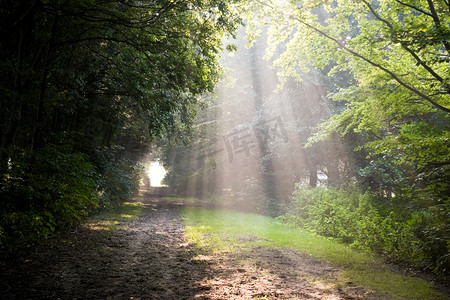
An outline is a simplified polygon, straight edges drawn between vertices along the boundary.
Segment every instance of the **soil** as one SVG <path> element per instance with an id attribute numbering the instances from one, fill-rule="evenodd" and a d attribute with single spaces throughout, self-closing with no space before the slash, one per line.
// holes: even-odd
<path id="1" fill-rule="evenodd" d="M 336 285 L 337 268 L 315 260 L 309 256 L 293 251 L 280 248 L 257 247 L 251 251 L 239 251 L 235 253 L 207 254 L 188 244 L 184 237 L 184 229 L 177 207 L 183 204 L 165 201 L 156 196 L 147 196 L 144 200 L 144 212 L 137 220 L 126 222 L 115 231 L 96 230 L 91 226 L 83 226 L 54 240 L 46 242 L 35 250 L 28 260 L 0 262 L 0 299 L 380 299 L 382 298 L 356 286 L 349 282 L 344 287 Z M 242 236 L 242 241 L 257 239 L 252 236 Z"/>

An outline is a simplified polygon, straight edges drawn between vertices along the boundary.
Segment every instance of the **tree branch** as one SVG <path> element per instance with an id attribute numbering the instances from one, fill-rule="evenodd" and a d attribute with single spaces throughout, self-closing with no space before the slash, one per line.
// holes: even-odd
<path id="1" fill-rule="evenodd" d="M 349 48 L 344 45 L 343 43 L 316 27 L 315 27 L 299 18 L 291 15 L 287 16 L 287 17 L 298 22 L 308 28 L 323 36 L 336 44 L 340 48 L 353 56 L 358 58 L 366 62 L 376 68 L 381 70 L 389 75 L 399 84 L 417 95 L 421 98 L 428 102 L 436 108 L 445 112 L 450 113 L 450 108 L 441 105 L 435 101 L 430 97 L 419 90 L 408 84 L 398 77 L 394 72 Z M 255 0 L 257 2 L 270 8 L 275 11 L 276 7 L 260 1 Z M 388 21 L 384 21 L 388 27 L 392 28 L 392 26 Z"/>
<path id="2" fill-rule="evenodd" d="M 431 13 L 424 10 L 420 8 L 413 5 L 402 2 L 398 0 L 394 0 L 398 3 L 405 6 L 409 7 L 422 13 L 431 17 L 432 17 L 432 14 Z"/>
<path id="3" fill-rule="evenodd" d="M 437 108 L 450 114 L 450 108 L 445 107 L 434 101 L 434 100 L 417 89 L 411 86 L 402 80 L 394 73 L 390 70 L 352 50 L 336 39 L 336 38 L 332 37 L 319 29 L 309 24 L 302 21 L 302 20 L 292 16 L 289 17 L 293 19 L 323 36 L 332 41 L 340 48 L 349 53 L 353 56 L 358 58 L 383 71 L 388 74 L 403 87 L 411 91 L 419 96 Z"/>
<path id="4" fill-rule="evenodd" d="M 450 161 L 446 161 L 442 162 L 431 162 L 427 164 L 435 167 L 441 167 L 443 166 L 450 165 Z"/>
<path id="5" fill-rule="evenodd" d="M 417 61 L 417 63 L 427 70 L 427 71 L 439 81 L 442 83 L 444 79 L 425 63 L 420 58 L 413 50 L 408 47 L 404 41 L 400 41 L 400 45 Z M 374 16 L 380 21 L 387 25 L 391 31 L 392 35 L 394 34 L 394 28 L 392 24 L 387 20 L 381 17 L 373 8 L 368 2 L 363 0 L 362 2 L 366 5 Z"/>
<path id="6" fill-rule="evenodd" d="M 427 0 L 431 13 L 431 15 L 435 24 L 436 28 L 438 28 L 442 27 L 440 20 L 433 3 L 432 0 Z M 450 54 L 450 43 L 447 41 L 449 40 L 444 40 L 443 43 L 448 53 Z"/>

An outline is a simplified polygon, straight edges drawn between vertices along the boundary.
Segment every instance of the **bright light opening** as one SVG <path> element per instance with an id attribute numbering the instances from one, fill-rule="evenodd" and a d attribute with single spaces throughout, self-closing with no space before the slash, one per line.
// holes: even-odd
<path id="1" fill-rule="evenodd" d="M 148 172 L 148 173 L 150 180 L 150 185 L 153 187 L 163 186 L 162 181 L 165 175 L 166 175 L 166 171 L 163 167 L 159 162 L 151 162 Z"/>

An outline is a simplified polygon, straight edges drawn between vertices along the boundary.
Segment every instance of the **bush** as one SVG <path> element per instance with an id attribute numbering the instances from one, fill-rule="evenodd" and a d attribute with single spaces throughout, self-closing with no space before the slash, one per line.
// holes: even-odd
<path id="1" fill-rule="evenodd" d="M 11 253 L 28 246 L 60 231 L 75 225 L 82 221 L 88 214 L 100 208 L 108 208 L 129 199 L 138 190 L 141 170 L 135 163 L 123 160 L 115 161 L 110 148 L 102 151 L 94 151 L 96 155 L 87 155 L 80 153 L 71 153 L 72 148 L 50 145 L 36 152 L 17 151 L 15 155 L 11 156 L 7 173 L 1 183 L 0 194 L 0 249 Z"/>
<path id="2" fill-rule="evenodd" d="M 105 209 L 116 206 L 129 199 L 139 190 L 140 183 L 140 179 L 143 173 L 143 167 L 139 166 L 135 162 L 123 159 L 118 159 L 114 156 L 123 149 L 120 147 L 112 147 L 114 148 L 92 149 L 89 152 L 88 158 L 94 168 L 94 178 L 96 186 L 96 190 L 99 198 L 98 203 L 99 209 Z"/>
<path id="3" fill-rule="evenodd" d="M 0 207 L 0 247 L 11 251 L 37 241 L 50 235 L 63 228 L 71 226 L 80 221 L 92 209 L 96 207 L 98 198 L 97 196 L 93 170 L 93 166 L 87 161 L 85 156 L 79 153 L 67 154 L 64 148 L 53 146 L 48 146 L 34 153 L 28 152 L 20 152 L 11 158 L 7 175 L 1 183 L 0 196 L 2 200 Z"/>
<path id="4" fill-rule="evenodd" d="M 418 209 L 414 206 L 404 204 L 412 202 L 394 198 L 388 199 L 372 195 L 368 192 L 363 194 L 356 190 L 346 190 L 330 188 L 326 189 L 321 187 L 314 188 L 298 185 L 292 197 L 293 203 L 290 213 L 280 218 L 286 222 L 307 229 L 324 236 L 336 238 L 360 249 L 375 251 L 397 260 L 433 269 L 435 272 L 449 272 L 449 243 L 445 236 L 449 227 L 448 208 L 444 209 L 442 205 L 438 208 L 433 206 L 423 209 Z"/>

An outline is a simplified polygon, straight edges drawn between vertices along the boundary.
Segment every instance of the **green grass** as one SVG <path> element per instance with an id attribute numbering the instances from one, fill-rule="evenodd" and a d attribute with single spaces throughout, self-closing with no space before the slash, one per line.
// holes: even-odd
<path id="1" fill-rule="evenodd" d="M 419 278 L 409 277 L 390 272 L 380 259 L 371 254 L 358 251 L 336 241 L 317 236 L 305 231 L 290 227 L 272 218 L 259 215 L 220 210 L 210 210 L 198 208 L 183 208 L 182 213 L 186 226 L 186 235 L 189 241 L 205 251 L 220 252 L 231 252 L 239 249 L 244 250 L 259 245 L 270 247 L 282 247 L 309 254 L 313 257 L 335 265 L 341 269 L 338 285 L 345 286 L 345 282 L 351 281 L 359 286 L 374 290 L 380 295 L 393 299 L 447 299 L 447 297 L 433 289 L 433 285 Z M 244 236 L 256 237 L 245 241 Z"/>
<path id="2" fill-rule="evenodd" d="M 143 213 L 143 206 L 141 202 L 139 202 L 140 198 L 135 196 L 131 201 L 123 203 L 113 209 L 109 211 L 106 211 L 92 217 L 85 225 L 87 227 L 94 230 L 101 230 L 112 231 L 120 229 L 126 229 L 128 228 L 126 224 L 127 221 L 131 221 L 135 219 Z"/>
<path id="3" fill-rule="evenodd" d="M 173 201 L 188 203 L 195 203 L 200 201 L 202 200 L 196 199 L 198 198 L 186 197 L 163 197 L 164 200 Z"/>

